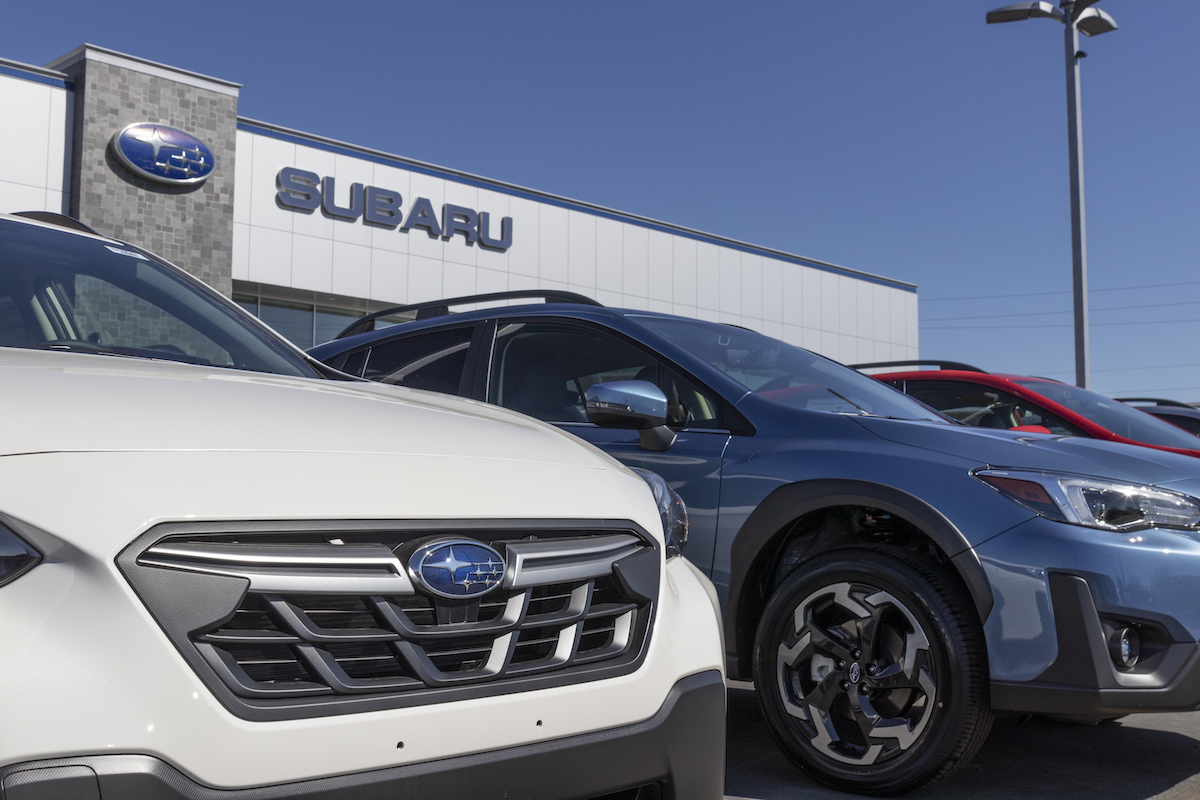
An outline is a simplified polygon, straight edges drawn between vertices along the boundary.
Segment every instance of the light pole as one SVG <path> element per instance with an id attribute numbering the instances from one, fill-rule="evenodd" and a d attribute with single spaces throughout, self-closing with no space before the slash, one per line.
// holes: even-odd
<path id="1" fill-rule="evenodd" d="M 1068 111 L 1068 130 L 1070 162 L 1074 313 L 1076 384 L 1086 389 L 1089 381 L 1089 361 L 1086 240 L 1082 151 L 1081 82 L 1080 60 L 1087 54 L 1079 50 L 1079 32 L 1091 37 L 1118 29 L 1111 15 L 1091 6 L 1099 0 L 1063 0 L 1058 8 L 1044 0 L 1040 2 L 1023 2 L 1003 7 L 987 13 L 987 24 L 1010 22 L 1039 17 L 1056 19 L 1064 24 Z"/>

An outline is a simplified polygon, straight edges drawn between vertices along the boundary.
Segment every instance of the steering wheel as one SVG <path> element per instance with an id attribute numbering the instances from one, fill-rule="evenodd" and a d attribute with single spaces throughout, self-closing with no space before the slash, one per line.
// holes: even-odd
<path id="1" fill-rule="evenodd" d="M 981 408 L 962 418 L 958 421 L 966 424 L 971 425 L 988 413 L 1000 408 L 1016 406 L 1016 403 L 1008 402 L 996 401 L 985 407 Z"/>

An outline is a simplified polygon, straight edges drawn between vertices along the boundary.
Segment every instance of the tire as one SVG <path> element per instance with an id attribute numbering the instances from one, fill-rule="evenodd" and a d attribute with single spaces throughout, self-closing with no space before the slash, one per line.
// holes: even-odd
<path id="1" fill-rule="evenodd" d="M 910 790 L 952 774 L 974 756 L 990 731 L 989 683 L 983 634 L 974 606 L 959 584 L 932 561 L 911 551 L 892 547 L 862 547 L 830 551 L 804 562 L 782 582 L 767 606 L 757 634 L 754 662 L 755 689 L 771 732 L 781 748 L 797 766 L 818 781 L 840 790 L 873 795 L 894 794 Z"/>

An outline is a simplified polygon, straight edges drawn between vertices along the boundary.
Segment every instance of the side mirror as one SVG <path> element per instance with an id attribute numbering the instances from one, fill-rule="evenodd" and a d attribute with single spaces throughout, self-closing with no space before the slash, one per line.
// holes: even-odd
<path id="1" fill-rule="evenodd" d="M 627 380 L 593 384 L 586 392 L 586 414 L 590 422 L 605 427 L 635 429 L 639 431 L 641 446 L 648 450 L 659 452 L 667 450 L 676 440 L 676 434 L 667 427 L 667 398 L 657 386 L 650 382 L 642 380 Z"/>
<path id="2" fill-rule="evenodd" d="M 1052 432 L 1049 428 L 1041 425 L 1022 425 L 1010 428 L 1009 430 L 1017 432 L 1026 432 L 1047 434 L 1051 434 Z"/>

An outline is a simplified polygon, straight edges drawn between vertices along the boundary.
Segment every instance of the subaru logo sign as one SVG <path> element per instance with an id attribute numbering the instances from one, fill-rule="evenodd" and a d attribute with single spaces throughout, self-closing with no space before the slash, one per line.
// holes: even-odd
<path id="1" fill-rule="evenodd" d="M 409 561 L 410 572 L 427 591 L 437 596 L 452 599 L 467 599 L 479 597 L 493 589 L 502 582 L 506 569 L 503 557 L 493 548 L 473 540 L 440 540 L 423 545 L 412 556 Z"/>
<path id="2" fill-rule="evenodd" d="M 122 129 L 112 138 L 112 147 L 121 162 L 137 175 L 161 183 L 177 185 L 196 185 L 202 183 L 216 168 L 215 158 L 209 147 L 191 135 L 175 128 L 155 123 L 135 123 Z"/>

